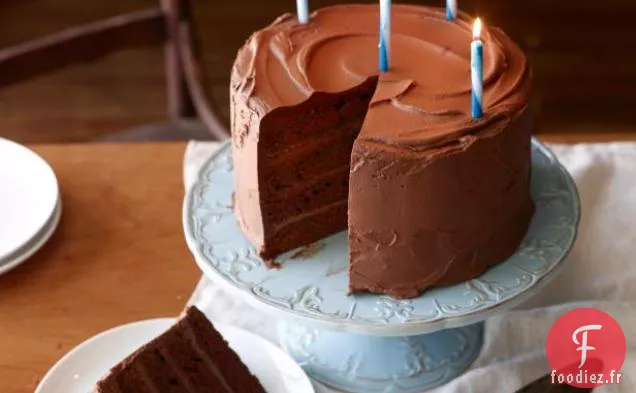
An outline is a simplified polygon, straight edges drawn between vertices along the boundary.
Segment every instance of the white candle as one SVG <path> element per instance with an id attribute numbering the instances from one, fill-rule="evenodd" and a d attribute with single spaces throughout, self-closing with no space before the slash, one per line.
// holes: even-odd
<path id="1" fill-rule="evenodd" d="M 380 0 L 380 31 L 379 54 L 379 67 L 381 72 L 388 72 L 390 60 L 390 48 L 391 26 L 391 0 Z"/>
<path id="2" fill-rule="evenodd" d="M 456 19 L 457 17 L 457 0 L 446 0 L 446 14 L 447 20 L 452 21 Z"/>
<path id="3" fill-rule="evenodd" d="M 309 13 L 308 0 L 296 0 L 297 7 L 297 11 L 298 19 L 299 23 L 304 24 L 308 23 L 309 17 Z"/>
<path id="4" fill-rule="evenodd" d="M 477 18 L 473 26 L 473 40 L 471 44 L 471 91 L 472 117 L 477 119 L 483 117 L 483 45 L 481 39 L 481 33 L 482 25 L 481 20 Z"/>

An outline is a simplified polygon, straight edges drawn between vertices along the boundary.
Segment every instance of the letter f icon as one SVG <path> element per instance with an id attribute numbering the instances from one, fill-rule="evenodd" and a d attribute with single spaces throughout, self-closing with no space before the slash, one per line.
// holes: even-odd
<path id="1" fill-rule="evenodd" d="M 580 368 L 585 364 L 586 360 L 586 355 L 588 350 L 595 350 L 596 348 L 592 346 L 587 346 L 588 340 L 588 331 L 593 330 L 601 330 L 602 325 L 587 325 L 579 328 L 575 330 L 572 336 L 572 341 L 576 344 L 581 346 L 577 348 L 577 351 L 581 351 L 581 362 L 578 368 Z M 577 337 L 582 331 L 582 340 L 580 343 Z"/>

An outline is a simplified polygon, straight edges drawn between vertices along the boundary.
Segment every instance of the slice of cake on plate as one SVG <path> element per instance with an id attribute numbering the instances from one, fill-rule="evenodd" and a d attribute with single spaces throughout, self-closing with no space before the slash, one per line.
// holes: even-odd
<path id="1" fill-rule="evenodd" d="M 253 376 L 237 355 L 203 313 L 194 307 L 189 307 L 181 318 L 167 331 L 139 349 L 113 368 L 96 386 L 92 393 L 266 393 L 257 378 Z"/>

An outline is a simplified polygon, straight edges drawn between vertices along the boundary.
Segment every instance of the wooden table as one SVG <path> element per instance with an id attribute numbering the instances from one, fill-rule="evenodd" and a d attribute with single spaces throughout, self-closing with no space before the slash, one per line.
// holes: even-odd
<path id="1" fill-rule="evenodd" d="M 131 321 L 164 316 L 175 316 L 183 307 L 200 275 L 185 244 L 181 221 L 181 210 L 183 194 L 182 161 L 185 143 L 145 143 L 141 144 L 106 144 L 42 145 L 33 147 L 53 166 L 59 178 L 64 206 L 61 224 L 50 242 L 34 257 L 18 268 L 0 278 L 0 393 L 32 393 L 42 375 L 65 353 L 84 340 L 103 330 Z M 590 140 L 636 139 L 636 134 L 584 136 Z M 549 141 L 568 142 L 582 141 L 581 135 L 550 136 Z"/>

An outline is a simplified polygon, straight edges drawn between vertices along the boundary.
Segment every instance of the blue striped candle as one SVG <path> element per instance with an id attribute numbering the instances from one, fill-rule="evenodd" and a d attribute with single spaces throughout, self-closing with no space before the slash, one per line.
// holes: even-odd
<path id="1" fill-rule="evenodd" d="M 304 24 L 308 23 L 309 17 L 309 13 L 308 0 L 296 0 L 297 7 L 297 11 L 298 19 L 299 23 Z"/>
<path id="2" fill-rule="evenodd" d="M 456 19 L 457 15 L 457 0 L 446 0 L 446 14 L 447 20 L 452 21 Z"/>
<path id="3" fill-rule="evenodd" d="M 472 117 L 479 120 L 483 115 L 483 45 L 480 39 L 482 25 L 479 17 L 475 22 L 473 28 L 473 40 L 471 44 L 471 89 Z"/>
<path id="4" fill-rule="evenodd" d="M 381 72 L 388 72 L 390 60 L 390 46 L 391 24 L 391 0 L 380 0 L 380 29 L 379 52 L 379 68 Z"/>

